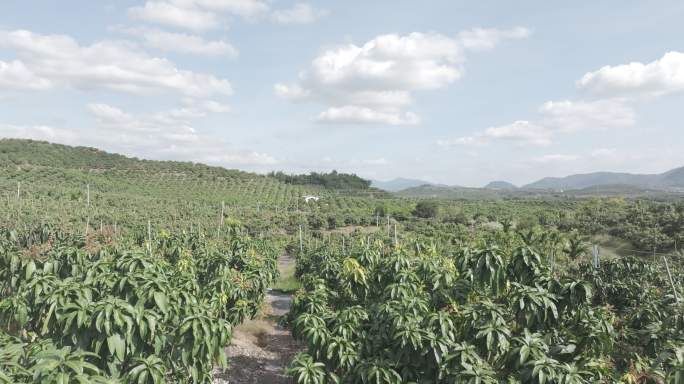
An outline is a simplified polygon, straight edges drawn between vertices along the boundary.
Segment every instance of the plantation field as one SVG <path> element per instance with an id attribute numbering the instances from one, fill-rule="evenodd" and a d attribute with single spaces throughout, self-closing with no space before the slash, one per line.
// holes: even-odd
<path id="1" fill-rule="evenodd" d="M 271 374 L 299 384 L 338 383 L 684 383 L 684 254 L 684 203 L 621 198 L 568 198 L 426 199 L 402 197 L 370 188 L 365 180 L 349 174 L 262 175 L 197 164 L 133 159 L 96 150 L 22 140 L 0 140 L 0 383 L 106 383 L 216 383 L 216 372 L 231 382 L 231 364 L 225 352 L 238 325 L 241 333 L 258 332 L 265 325 L 287 345 L 303 345 L 305 350 L 291 361 L 282 354 L 271 359 L 283 363 Z M 282 318 L 262 315 L 271 295 L 283 295 L 294 307 Z M 304 196 L 317 196 L 320 200 L 306 202 Z M 245 366 L 258 371 L 261 362 Z"/>

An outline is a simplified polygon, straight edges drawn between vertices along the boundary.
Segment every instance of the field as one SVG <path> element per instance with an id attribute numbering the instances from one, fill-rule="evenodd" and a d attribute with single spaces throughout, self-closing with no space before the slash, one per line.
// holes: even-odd
<path id="1" fill-rule="evenodd" d="M 679 201 L 598 196 L 500 196 L 427 198 L 395 195 L 368 187 L 360 177 L 334 173 L 302 176 L 260 175 L 197 164 L 132 159 L 95 150 L 20 140 L 0 140 L 0 383 L 124 382 L 129 383 L 207 383 L 234 380 L 228 348 L 236 332 L 267 347 L 266 336 L 281 323 L 285 335 L 302 350 L 273 373 L 273 382 L 324 383 L 684 383 L 684 281 L 681 245 L 684 241 L 684 205 Z M 280 318 L 263 314 L 275 294 L 293 298 L 292 309 Z M 320 197 L 318 201 L 304 202 L 308 195 Z M 295 263 L 282 263 L 288 255 Z"/>

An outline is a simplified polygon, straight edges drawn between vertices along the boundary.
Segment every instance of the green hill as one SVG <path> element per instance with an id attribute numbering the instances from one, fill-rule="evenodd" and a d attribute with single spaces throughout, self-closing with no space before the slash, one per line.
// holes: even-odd
<path id="1" fill-rule="evenodd" d="M 218 225 L 223 204 L 224 215 L 240 219 L 256 230 L 268 227 L 273 220 L 281 227 L 292 225 L 295 216 L 305 220 L 309 215 L 331 212 L 337 215 L 370 216 L 375 204 L 372 199 L 388 197 L 383 192 L 372 190 L 359 191 L 333 189 L 315 185 L 290 184 L 269 176 L 187 162 L 143 160 L 105 152 L 94 148 L 74 147 L 30 140 L 2 139 L 0 143 L 0 197 L 0 224 L 20 222 L 26 224 L 45 221 L 72 228 L 99 227 L 101 222 L 105 225 L 132 226 L 146 225 L 148 220 L 170 227 L 184 228 Z M 319 196 L 321 201 L 304 203 L 303 195 Z M 88 190 L 91 194 L 88 207 Z"/>

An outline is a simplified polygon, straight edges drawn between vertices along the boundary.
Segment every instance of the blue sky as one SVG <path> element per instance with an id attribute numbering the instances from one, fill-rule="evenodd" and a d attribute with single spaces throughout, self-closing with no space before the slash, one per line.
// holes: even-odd
<path id="1" fill-rule="evenodd" d="M 61 1 L 7 0 L 0 3 L 0 136 L 34 138 L 75 145 L 86 145 L 144 158 L 190 160 L 261 172 L 273 170 L 301 172 L 337 169 L 373 178 L 413 177 L 441 183 L 474 186 L 501 179 L 521 184 L 543 177 L 595 171 L 661 172 L 684 164 L 681 107 L 684 103 L 684 3 L 673 1 L 550 2 L 546 1 L 420 1 L 142 0 Z"/>

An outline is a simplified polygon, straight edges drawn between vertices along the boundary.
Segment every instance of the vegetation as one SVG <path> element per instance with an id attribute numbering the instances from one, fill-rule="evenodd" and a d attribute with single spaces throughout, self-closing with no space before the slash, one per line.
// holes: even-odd
<path id="1" fill-rule="evenodd" d="M 334 247 L 308 249 L 298 258 L 298 273 L 306 290 L 297 295 L 291 315 L 293 334 L 307 345 L 307 351 L 295 358 L 289 369 L 297 383 L 371 382 L 388 383 L 573 383 L 616 382 L 637 383 L 656 382 L 681 383 L 684 363 L 681 357 L 684 352 L 684 308 L 677 300 L 684 292 L 679 288 L 675 292 L 663 271 L 636 260 L 619 260 L 605 263 L 599 270 L 586 264 L 562 271 L 554 268 L 553 260 L 543 251 L 556 242 L 546 233 L 510 235 L 499 232 L 497 242 L 486 241 L 442 249 L 423 242 L 408 241 L 405 246 L 391 246 L 381 241 L 369 243 L 361 238 L 347 251 Z M 676 286 L 681 288 L 682 276 L 676 273 Z M 636 274 L 646 279 L 633 279 Z"/>
<path id="2" fill-rule="evenodd" d="M 227 364 L 224 347 L 230 340 L 232 327 L 257 312 L 267 286 L 277 277 L 276 252 L 268 244 L 245 237 L 238 226 L 233 226 L 223 239 L 208 241 L 204 233 L 184 234 L 159 233 L 151 239 L 144 234 L 127 238 L 114 238 L 102 233 L 85 237 L 68 235 L 42 226 L 28 232 L 1 231 L 0 239 L 0 347 L 3 357 L 0 367 L 0 382 L 14 383 L 124 382 L 149 383 L 183 382 L 210 383 L 213 366 Z"/>
<path id="3" fill-rule="evenodd" d="M 331 189 L 369 189 L 371 182 L 368 180 L 363 179 L 353 174 L 338 173 L 335 169 L 331 173 L 320 173 L 312 172 L 308 174 L 300 175 L 288 175 L 281 172 L 273 172 L 268 175 L 287 184 L 306 185 L 319 185 Z"/>
<path id="4" fill-rule="evenodd" d="M 413 213 L 416 217 L 423 218 L 433 218 L 437 217 L 438 211 L 438 205 L 436 201 L 424 200 L 426 201 L 421 201 L 417 203 Z"/>
<path id="5" fill-rule="evenodd" d="M 564 195 L 508 195 L 495 191 L 449 199 L 400 197 L 369 188 L 366 180 L 340 173 L 291 176 L 282 174 L 260 175 L 190 163 L 138 160 L 87 148 L 76 148 L 26 140 L 0 140 L 0 383 L 109 382 L 211 382 L 211 368 L 228 364 L 222 348 L 230 341 L 233 327 L 256 314 L 267 287 L 297 294 L 288 320 L 294 336 L 306 344 L 306 351 L 296 357 L 288 370 L 297 383 L 615 383 L 684 383 L 684 314 L 682 310 L 684 204 L 679 200 L 571 197 Z M 276 258 L 285 253 L 296 256 L 296 263 L 278 276 Z M 304 195 L 317 195 L 321 200 L 305 202 Z"/>

